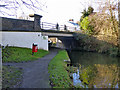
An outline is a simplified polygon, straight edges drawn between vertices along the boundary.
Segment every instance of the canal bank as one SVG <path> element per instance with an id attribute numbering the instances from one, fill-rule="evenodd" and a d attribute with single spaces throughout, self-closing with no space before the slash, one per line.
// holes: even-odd
<path id="1" fill-rule="evenodd" d="M 119 58 L 111 57 L 107 55 L 82 51 L 67 51 L 58 49 L 51 49 L 50 54 L 49 54 L 42 58 L 36 61 L 29 62 L 25 63 L 5 63 L 2 65 L 14 66 L 19 68 L 23 68 L 23 73 L 24 71 L 23 77 L 23 81 L 20 87 L 18 88 L 52 88 L 90 88 L 88 87 L 97 88 L 120 88 L 120 63 Z M 70 62 L 69 60 L 70 57 Z"/>
<path id="2" fill-rule="evenodd" d="M 53 89 L 54 88 L 120 88 L 120 64 L 119 57 L 112 57 L 108 55 L 98 53 L 82 51 L 78 51 L 66 50 L 68 51 L 62 50 L 64 51 L 61 51 L 51 60 L 49 64 L 48 69 L 50 76 L 50 83 Z M 70 57 L 70 62 L 69 60 Z"/>
<path id="3" fill-rule="evenodd" d="M 50 75 L 49 77 L 50 79 L 50 84 L 52 87 L 53 88 L 73 88 L 74 87 L 72 81 L 69 76 L 69 71 L 68 70 L 67 63 L 64 61 L 68 61 L 69 58 L 66 51 L 64 50 L 60 50 L 56 56 L 51 60 L 48 66 L 48 71 Z"/>

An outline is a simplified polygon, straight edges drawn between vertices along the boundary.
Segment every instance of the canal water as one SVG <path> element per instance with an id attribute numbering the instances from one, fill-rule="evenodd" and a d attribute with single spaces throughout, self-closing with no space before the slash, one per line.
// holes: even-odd
<path id="1" fill-rule="evenodd" d="M 77 87 L 86 88 L 120 88 L 120 58 L 112 57 L 107 55 L 101 54 L 90 52 L 71 51 L 68 51 L 68 54 L 71 61 L 71 64 L 75 67 L 77 67 L 77 72 L 76 72 L 72 74 L 73 76 L 73 85 Z"/>

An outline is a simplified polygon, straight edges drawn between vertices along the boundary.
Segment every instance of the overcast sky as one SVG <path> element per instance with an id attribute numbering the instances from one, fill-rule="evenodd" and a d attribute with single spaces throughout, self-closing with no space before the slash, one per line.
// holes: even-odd
<path id="1" fill-rule="evenodd" d="M 92 3 L 93 0 L 90 1 L 92 2 L 88 2 L 89 1 L 91 0 L 88 0 L 48 0 L 47 3 L 47 9 L 46 9 L 48 13 L 45 13 L 44 17 L 43 15 L 43 19 L 44 21 L 60 23 L 68 21 L 70 19 L 74 19 L 75 22 L 80 20 L 81 13 L 83 10 L 84 9 L 88 7 L 88 5 L 92 4 L 91 5 L 95 8 L 96 11 L 97 9 L 97 4 L 96 6 Z"/>
<path id="2" fill-rule="evenodd" d="M 106 0 L 41 0 L 42 3 L 46 3 L 45 6 L 47 6 L 43 8 L 43 11 L 39 11 L 35 12 L 37 14 L 39 14 L 43 16 L 42 21 L 46 22 L 55 23 L 62 23 L 66 22 L 70 19 L 74 19 L 75 23 L 76 22 L 80 20 L 81 12 L 86 8 L 87 10 L 88 6 L 92 6 L 93 7 L 95 12 L 98 10 L 98 4 L 99 6 L 98 2 L 101 1 L 102 1 L 102 2 Z M 29 9 L 28 9 L 23 6 L 21 7 L 24 8 L 23 10 L 28 17 L 29 14 L 33 14 L 34 12 Z M 20 7 L 16 12 L 18 13 L 17 17 L 21 16 L 22 14 Z"/>
<path id="3" fill-rule="evenodd" d="M 43 15 L 43 21 L 53 22 L 58 23 L 56 22 L 61 23 L 63 23 L 69 20 L 70 19 L 74 19 L 75 22 L 79 21 L 82 14 L 80 13 L 86 8 L 87 10 L 88 6 L 92 6 L 94 8 L 94 12 L 97 12 L 98 11 L 100 2 L 104 3 L 106 0 L 47 0 L 47 4 L 45 5 L 47 5 L 47 9 L 45 10 L 49 13 L 45 13 L 45 15 Z M 112 3 L 112 1 L 116 2 L 115 1 L 117 2 L 119 0 L 110 0 Z"/>

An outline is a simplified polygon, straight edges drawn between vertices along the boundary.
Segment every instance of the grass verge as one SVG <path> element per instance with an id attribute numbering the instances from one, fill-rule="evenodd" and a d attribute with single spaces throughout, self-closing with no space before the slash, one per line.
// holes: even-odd
<path id="1" fill-rule="evenodd" d="M 11 66 L 3 66 L 2 69 L 2 88 L 14 88 L 16 84 L 18 86 L 19 86 L 21 82 L 22 78 L 22 69 L 13 67 Z"/>
<path id="2" fill-rule="evenodd" d="M 49 64 L 48 69 L 50 75 L 49 78 L 50 76 L 51 86 L 54 88 L 69 88 L 73 87 L 72 81 L 71 80 L 69 76 L 69 74 L 66 69 L 67 66 L 65 62 L 63 61 L 65 60 L 69 59 L 68 58 L 67 52 L 64 50 L 60 51 L 59 52 L 52 60 L 51 60 Z"/>
<path id="3" fill-rule="evenodd" d="M 32 61 L 42 57 L 48 54 L 50 52 L 41 49 L 37 50 L 39 51 L 33 54 L 35 55 L 32 55 L 32 49 L 27 48 L 13 47 L 9 47 L 7 46 L 6 48 L 2 49 L 2 61 L 5 62 L 14 62 L 18 63 L 19 62 L 23 62 Z"/>

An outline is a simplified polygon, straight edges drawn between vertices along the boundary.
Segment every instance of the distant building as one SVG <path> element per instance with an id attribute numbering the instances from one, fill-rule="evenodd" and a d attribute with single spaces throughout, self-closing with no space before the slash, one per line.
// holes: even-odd
<path id="1" fill-rule="evenodd" d="M 24 13 L 21 14 L 21 15 L 16 18 L 18 19 L 29 20 L 34 21 L 34 18 L 29 17 L 29 16 Z"/>
<path id="2" fill-rule="evenodd" d="M 74 32 L 75 31 L 79 31 L 80 29 L 80 25 L 79 27 L 78 23 L 74 23 L 74 20 L 72 19 L 68 19 L 70 20 L 64 23 L 66 26 L 67 30 Z"/>

